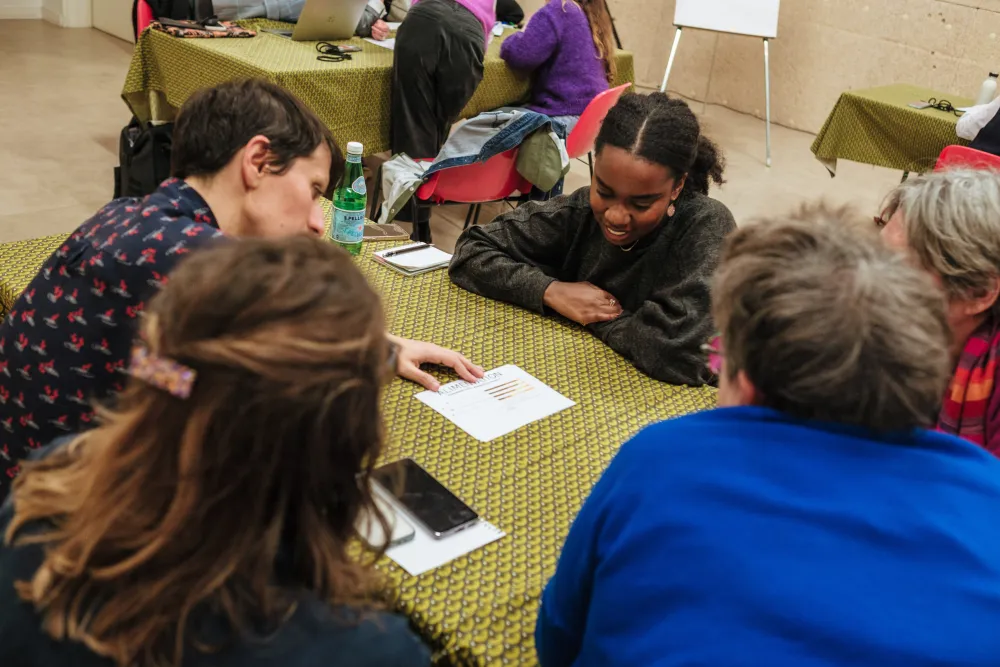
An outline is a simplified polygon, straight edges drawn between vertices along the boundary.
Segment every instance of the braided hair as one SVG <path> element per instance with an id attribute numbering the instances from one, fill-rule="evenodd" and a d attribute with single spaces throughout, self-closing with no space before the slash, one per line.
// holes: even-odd
<path id="1" fill-rule="evenodd" d="M 702 194 L 708 194 L 710 181 L 720 185 L 725 182 L 723 176 L 725 161 L 718 147 L 700 132 L 700 124 L 686 102 L 660 93 L 624 95 L 608 114 L 597 137 L 595 151 L 598 156 L 605 145 L 617 147 L 643 159 L 666 167 L 678 179 L 687 173 L 685 192 L 689 189 Z"/>

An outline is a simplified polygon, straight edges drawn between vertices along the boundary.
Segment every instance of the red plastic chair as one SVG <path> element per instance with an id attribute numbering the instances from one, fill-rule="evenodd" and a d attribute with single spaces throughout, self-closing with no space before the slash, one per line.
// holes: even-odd
<path id="1" fill-rule="evenodd" d="M 950 145 L 945 147 L 939 156 L 934 171 L 940 171 L 944 169 L 956 167 L 963 167 L 977 169 L 993 169 L 1000 170 L 1000 156 L 959 145 Z"/>
<path id="2" fill-rule="evenodd" d="M 155 18 L 151 8 L 146 0 L 136 0 L 136 33 L 135 37 L 137 42 L 139 36 L 149 25 Z"/>
<path id="3" fill-rule="evenodd" d="M 596 96 L 585 109 L 571 133 L 567 138 L 566 145 L 568 156 L 572 159 L 580 158 L 586 154 L 592 177 L 593 173 L 591 153 L 602 124 L 611 108 L 616 104 L 626 89 L 630 87 L 632 83 L 627 83 L 605 91 Z"/>
<path id="4" fill-rule="evenodd" d="M 533 186 L 516 171 L 517 148 L 513 148 L 480 163 L 445 169 L 434 174 L 416 190 L 414 201 L 417 211 L 416 220 L 420 220 L 419 209 L 432 205 L 471 204 L 466 216 L 464 228 L 472 224 L 477 224 L 482 203 L 508 200 L 517 192 L 526 194 Z M 430 226 L 414 224 L 415 240 L 430 241 Z"/>

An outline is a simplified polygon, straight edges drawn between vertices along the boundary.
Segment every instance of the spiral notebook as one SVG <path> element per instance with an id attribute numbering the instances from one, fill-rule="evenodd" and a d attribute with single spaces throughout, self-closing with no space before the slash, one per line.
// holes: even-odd
<path id="1" fill-rule="evenodd" d="M 452 255 L 426 243 L 413 243 L 375 252 L 372 256 L 373 260 L 406 275 L 416 275 L 447 267 L 450 262 Z"/>

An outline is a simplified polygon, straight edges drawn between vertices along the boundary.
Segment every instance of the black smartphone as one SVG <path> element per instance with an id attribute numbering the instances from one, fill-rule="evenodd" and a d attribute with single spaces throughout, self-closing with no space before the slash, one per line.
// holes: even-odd
<path id="1" fill-rule="evenodd" d="M 476 523 L 479 515 L 453 494 L 412 459 L 406 458 L 381 466 L 374 471 L 373 479 L 381 488 L 397 500 L 407 513 L 429 530 L 434 537 L 439 539 L 460 531 Z"/>

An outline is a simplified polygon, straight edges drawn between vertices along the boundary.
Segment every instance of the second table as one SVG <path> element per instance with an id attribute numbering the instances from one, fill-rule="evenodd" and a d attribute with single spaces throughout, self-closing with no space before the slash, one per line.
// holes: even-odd
<path id="1" fill-rule="evenodd" d="M 973 103 L 969 99 L 907 84 L 896 84 L 882 87 L 843 92 L 810 148 L 818 160 L 835 176 L 838 158 L 909 172 L 926 172 L 932 169 L 941 150 L 949 144 L 968 144 L 954 133 L 958 117 L 951 113 L 932 108 L 918 110 L 908 106 L 910 102 L 947 99 L 956 107 L 964 107 Z"/>
<path id="2" fill-rule="evenodd" d="M 262 78 L 280 85 L 295 94 L 330 128 L 338 144 L 343 147 L 350 141 L 362 141 L 367 155 L 389 150 L 390 107 L 393 52 L 356 37 L 346 42 L 360 46 L 363 51 L 352 54 L 352 60 L 335 63 L 317 61 L 316 42 L 298 42 L 262 31 L 266 29 L 291 29 L 291 24 L 259 19 L 240 23 L 259 32 L 252 38 L 184 39 L 149 29 L 141 35 L 135 47 L 122 93 L 123 98 L 140 121 L 172 121 L 181 106 L 196 90 L 238 78 Z M 483 79 L 461 116 L 465 119 L 502 106 L 522 103 L 528 99 L 530 79 L 511 70 L 499 56 L 501 42 L 515 32 L 508 27 L 502 37 L 494 38 L 487 49 Z M 629 51 L 618 51 L 616 85 L 634 81 L 633 57 Z"/>

